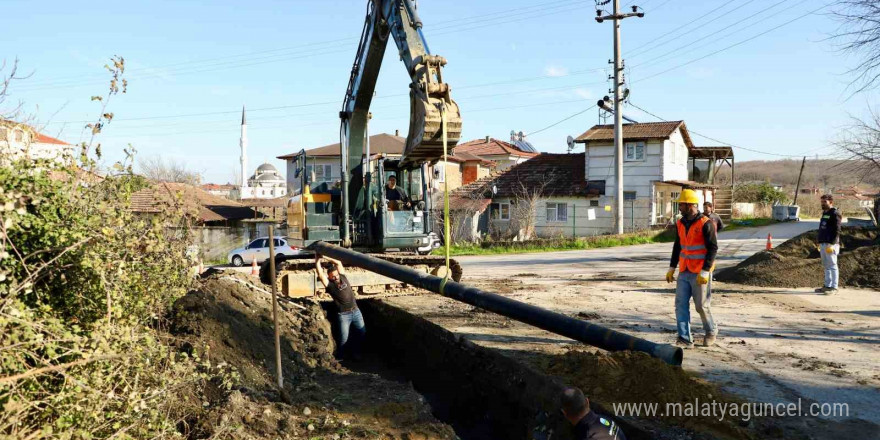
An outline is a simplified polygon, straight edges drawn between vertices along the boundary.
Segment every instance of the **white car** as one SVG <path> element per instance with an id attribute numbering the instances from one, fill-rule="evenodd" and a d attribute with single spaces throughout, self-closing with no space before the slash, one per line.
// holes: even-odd
<path id="1" fill-rule="evenodd" d="M 259 264 L 269 258 L 269 237 L 261 237 L 254 240 L 247 245 L 233 250 L 228 253 L 227 261 L 234 266 L 239 267 L 249 263 L 250 265 L 254 259 Z M 288 256 L 297 255 L 302 252 L 299 248 L 289 245 L 286 239 L 279 237 L 275 237 L 274 242 L 275 252 L 276 256 Z"/>

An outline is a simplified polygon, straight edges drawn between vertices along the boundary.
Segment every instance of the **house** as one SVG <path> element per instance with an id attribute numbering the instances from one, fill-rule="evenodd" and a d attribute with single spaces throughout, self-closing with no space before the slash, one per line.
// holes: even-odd
<path id="1" fill-rule="evenodd" d="M 21 158 L 27 158 L 33 160 L 49 160 L 62 161 L 65 157 L 70 158 L 74 152 L 74 146 L 66 142 L 39 132 L 33 127 L 29 125 L 8 120 L 0 120 L 0 156 L 5 160 L 15 160 Z"/>
<path id="2" fill-rule="evenodd" d="M 131 210 L 136 213 L 144 215 L 160 215 L 168 209 L 183 209 L 190 218 L 197 224 L 203 226 L 241 226 L 245 221 L 262 219 L 263 215 L 248 207 L 238 202 L 210 194 L 194 186 L 182 183 L 160 182 L 132 194 L 131 203 Z"/>
<path id="3" fill-rule="evenodd" d="M 341 143 L 336 143 L 305 150 L 308 160 L 306 167 L 306 172 L 314 176 L 314 181 L 333 183 L 341 181 Z M 370 155 L 382 153 L 389 157 L 400 157 L 403 153 L 405 146 L 405 137 L 400 137 L 398 131 L 394 135 L 383 133 L 369 136 Z M 301 152 L 295 152 L 277 157 L 287 162 L 287 188 L 289 194 L 296 194 L 299 190 L 299 182 L 296 176 L 296 165 L 293 159 Z"/>
<path id="4" fill-rule="evenodd" d="M 466 153 L 494 162 L 495 166 L 498 171 L 504 171 L 512 166 L 526 161 L 538 155 L 537 150 L 520 135 L 511 134 L 511 141 L 507 142 L 487 136 L 484 138 L 470 141 L 458 144 L 454 149 L 454 153 L 458 155 Z"/>
<path id="5" fill-rule="evenodd" d="M 867 192 L 856 186 L 851 186 L 849 187 L 833 189 L 831 193 L 834 197 L 834 202 L 837 207 L 845 211 L 857 211 L 861 208 L 868 208 L 870 209 L 874 207 L 874 196 L 866 193 Z"/>
<path id="6" fill-rule="evenodd" d="M 683 120 L 663 122 L 624 124 L 622 128 L 624 148 L 623 156 L 624 202 L 623 222 L 626 229 L 635 230 L 671 223 L 677 213 L 676 200 L 683 188 L 696 189 L 701 203 L 715 200 L 717 193 L 723 192 L 723 197 L 719 197 L 719 202 L 724 201 L 726 211 L 732 203 L 731 192 L 728 187 L 719 192 L 719 187 L 713 184 L 717 168 L 726 162 L 733 168 L 733 152 L 730 146 L 712 147 L 695 147 Z M 575 143 L 584 144 L 584 178 L 597 184 L 603 181 L 605 189 L 599 200 L 599 206 L 614 206 L 615 181 L 614 138 L 613 125 L 596 125 L 577 137 Z M 613 219 L 609 216 L 598 220 L 599 230 L 612 231 Z"/>
<path id="7" fill-rule="evenodd" d="M 453 189 L 487 175 L 491 169 L 495 165 L 493 161 L 465 152 L 461 152 L 457 146 L 448 157 L 448 162 L 445 167 L 440 163 L 434 165 L 430 176 L 431 188 L 436 191 L 442 189 L 442 185 L 448 177 L 449 189 Z M 339 142 L 305 151 L 309 159 L 306 168 L 306 173 L 313 173 L 316 182 L 322 182 L 335 183 L 341 180 L 341 166 L 340 162 L 341 148 Z M 371 155 L 380 153 L 392 158 L 403 156 L 406 138 L 400 136 L 397 130 L 394 135 L 383 133 L 375 135 L 369 137 L 370 151 Z M 299 189 L 299 183 L 295 176 L 295 164 L 293 159 L 300 153 L 296 152 L 277 157 L 286 161 L 287 165 L 287 187 L 291 194 L 295 194 Z"/>
<path id="8" fill-rule="evenodd" d="M 472 240 L 486 234 L 501 238 L 527 239 L 533 237 L 596 235 L 604 232 L 599 223 L 602 218 L 611 216 L 599 203 L 605 191 L 604 182 L 588 181 L 584 173 L 584 154 L 556 154 L 542 153 L 503 172 L 477 180 L 456 190 L 450 197 L 455 240 Z"/>
<path id="9" fill-rule="evenodd" d="M 236 195 L 238 194 L 238 187 L 232 184 L 218 184 L 208 183 L 200 186 L 200 189 L 212 195 L 213 195 L 229 199 L 237 199 Z"/>

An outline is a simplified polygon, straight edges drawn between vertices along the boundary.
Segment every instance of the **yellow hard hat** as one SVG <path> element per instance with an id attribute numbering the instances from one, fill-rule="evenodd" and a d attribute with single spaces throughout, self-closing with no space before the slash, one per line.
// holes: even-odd
<path id="1" fill-rule="evenodd" d="M 691 189 L 683 189 L 677 202 L 678 203 L 699 204 L 699 200 L 697 195 L 695 191 Z"/>

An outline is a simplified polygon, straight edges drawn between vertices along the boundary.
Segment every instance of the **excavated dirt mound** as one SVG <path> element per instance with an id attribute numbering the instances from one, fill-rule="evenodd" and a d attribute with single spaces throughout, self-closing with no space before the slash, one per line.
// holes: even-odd
<path id="1" fill-rule="evenodd" d="M 720 281 L 767 287 L 806 287 L 821 286 L 824 281 L 824 274 L 819 253 L 816 243 L 817 231 L 809 231 L 785 242 L 772 250 L 759 252 L 731 268 L 720 270 L 716 273 L 716 279 Z M 880 288 L 880 239 L 876 230 L 856 228 L 844 228 L 841 235 L 842 248 L 838 260 L 840 271 L 840 286 L 847 287 Z"/>
<path id="2" fill-rule="evenodd" d="M 374 374 L 356 373 L 341 366 L 333 357 L 334 344 L 330 326 L 319 304 L 280 300 L 279 318 L 284 390 L 280 393 L 275 386 L 274 330 L 271 297 L 257 280 L 240 274 L 220 272 L 206 277 L 198 288 L 176 302 L 171 317 L 170 331 L 180 342 L 181 349 L 195 353 L 215 364 L 223 363 L 233 366 L 240 376 L 232 391 L 205 405 L 210 407 L 207 416 L 193 423 L 198 426 L 196 438 L 272 439 L 303 438 L 339 439 L 358 438 L 399 439 L 453 439 L 455 435 L 451 427 L 435 420 L 429 407 L 411 385 L 384 379 Z"/>

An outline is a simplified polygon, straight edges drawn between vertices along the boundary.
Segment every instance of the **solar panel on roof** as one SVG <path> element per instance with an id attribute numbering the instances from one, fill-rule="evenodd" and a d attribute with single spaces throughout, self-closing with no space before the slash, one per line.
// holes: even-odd
<path id="1" fill-rule="evenodd" d="M 532 145 L 530 142 L 521 140 L 514 140 L 513 143 L 517 148 L 524 152 L 537 153 L 537 151 Z"/>

